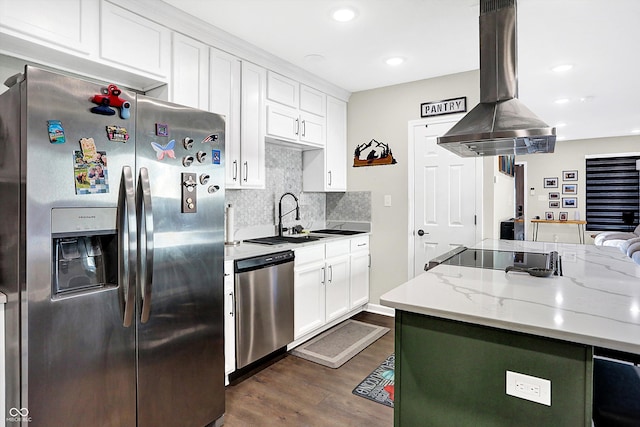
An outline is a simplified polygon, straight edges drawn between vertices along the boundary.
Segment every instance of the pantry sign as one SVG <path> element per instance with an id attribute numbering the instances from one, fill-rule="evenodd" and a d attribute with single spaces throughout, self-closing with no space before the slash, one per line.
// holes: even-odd
<path id="1" fill-rule="evenodd" d="M 429 117 L 441 115 L 465 112 L 467 111 L 467 106 L 466 97 L 462 97 L 458 98 L 450 99 L 440 101 L 424 103 L 421 104 L 421 117 Z"/>

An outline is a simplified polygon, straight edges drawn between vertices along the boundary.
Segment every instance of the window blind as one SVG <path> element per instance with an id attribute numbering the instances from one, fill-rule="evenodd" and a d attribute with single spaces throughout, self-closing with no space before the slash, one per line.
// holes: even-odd
<path id="1" fill-rule="evenodd" d="M 636 168 L 636 162 L 640 156 L 586 158 L 586 212 L 587 230 L 598 231 L 614 230 L 621 231 L 631 231 L 638 225 L 640 214 L 640 195 L 639 172 Z"/>

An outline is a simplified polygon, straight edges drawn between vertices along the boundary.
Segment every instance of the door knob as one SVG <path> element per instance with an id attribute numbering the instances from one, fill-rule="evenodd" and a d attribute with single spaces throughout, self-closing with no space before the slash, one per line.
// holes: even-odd
<path id="1" fill-rule="evenodd" d="M 422 236 L 426 234 L 427 234 L 429 233 L 425 233 L 424 230 L 420 229 L 417 232 L 418 236 Z"/>

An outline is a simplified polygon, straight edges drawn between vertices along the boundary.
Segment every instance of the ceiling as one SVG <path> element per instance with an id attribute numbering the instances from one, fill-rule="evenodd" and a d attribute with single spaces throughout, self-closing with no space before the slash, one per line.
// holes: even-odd
<path id="1" fill-rule="evenodd" d="M 349 91 L 354 92 L 477 69 L 479 65 L 479 43 L 478 30 L 479 0 L 163 0 L 174 6 Z M 559 140 L 567 140 L 640 134 L 640 56 L 638 52 L 640 40 L 640 0 L 518 0 L 518 75 L 520 100 L 549 125 L 556 126 Z M 356 19 L 346 23 L 332 21 L 331 14 L 334 10 L 347 5 L 356 11 Z M 406 62 L 397 66 L 389 66 L 384 61 L 391 56 L 401 56 Z M 554 66 L 572 63 L 573 69 L 562 73 L 551 71 Z M 559 99 L 569 100 L 563 104 L 555 103 Z M 465 95 L 452 92 L 452 97 Z"/>

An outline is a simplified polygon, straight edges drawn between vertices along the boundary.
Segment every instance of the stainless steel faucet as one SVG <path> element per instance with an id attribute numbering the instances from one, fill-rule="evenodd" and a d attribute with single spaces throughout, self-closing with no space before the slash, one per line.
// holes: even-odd
<path id="1" fill-rule="evenodd" d="M 300 211 L 298 202 L 298 198 L 292 193 L 286 191 L 281 197 L 279 201 L 279 209 L 278 213 L 279 218 L 278 225 L 278 236 L 282 236 L 283 234 L 282 217 L 296 210 L 296 220 L 300 220 Z M 282 215 L 282 202 L 283 198 L 288 195 L 293 197 L 296 203 L 296 207 L 290 211 Z"/>

